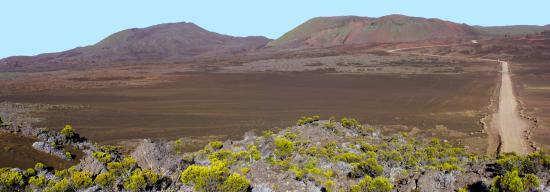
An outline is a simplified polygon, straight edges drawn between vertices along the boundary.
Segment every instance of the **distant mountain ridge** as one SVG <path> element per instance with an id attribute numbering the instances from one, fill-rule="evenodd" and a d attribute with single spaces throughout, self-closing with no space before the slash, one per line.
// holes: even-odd
<path id="1" fill-rule="evenodd" d="M 262 47 L 271 40 L 262 36 L 242 37 L 235 37 L 216 33 L 208 31 L 192 23 L 181 22 L 156 25 L 150 27 L 129 29 L 115 33 L 94 45 L 72 49 L 64 52 L 43 54 L 35 56 L 22 56 L 10 57 L 0 60 L 0 71 L 5 70 L 11 71 L 24 70 L 31 68 L 35 70 L 46 69 L 66 68 L 70 65 L 76 65 L 118 62 L 127 62 L 147 60 L 170 61 L 196 56 L 207 55 L 227 55 L 245 52 L 257 49 Z"/>
<path id="2" fill-rule="evenodd" d="M 432 39 L 462 38 L 471 37 L 478 35 L 476 30 L 464 24 L 458 24 L 438 19 L 429 19 L 417 17 L 410 17 L 402 15 L 391 15 L 377 18 L 349 16 L 339 17 L 322 17 L 314 18 L 290 31 L 281 37 L 269 43 L 268 46 L 275 47 L 318 47 L 367 43 L 392 42 L 405 42 Z"/>
<path id="3" fill-rule="evenodd" d="M 411 17 L 403 15 L 389 15 L 377 18 L 350 16 L 322 17 L 313 18 L 298 26 L 281 37 L 269 43 L 269 47 L 291 48 L 304 47 L 326 47 L 338 45 L 344 45 L 368 43 L 384 43 L 407 42 L 437 39 L 451 39 L 474 38 L 485 36 L 491 36 L 505 34 L 517 34 L 534 33 L 544 31 L 544 26 L 514 26 L 492 27 L 470 26 L 466 24 L 460 24 L 439 19 L 431 19 L 419 17 Z"/>
<path id="4" fill-rule="evenodd" d="M 473 26 L 476 28 L 486 34 L 493 35 L 522 35 L 527 34 L 538 33 L 542 32 L 546 30 L 550 30 L 550 25 L 541 26 L 533 25 L 513 25 L 509 26 Z"/>
<path id="5" fill-rule="evenodd" d="M 399 15 L 390 15 L 377 18 L 353 16 L 319 17 L 311 19 L 293 29 L 274 41 L 262 36 L 240 37 L 235 37 L 208 31 L 192 23 L 185 22 L 161 24 L 143 28 L 136 28 L 124 30 L 113 34 L 94 45 L 72 49 L 64 52 L 43 54 L 35 56 L 18 56 L 5 58 L 0 60 L 0 71 L 41 71 L 101 65 L 110 65 L 114 63 L 144 63 L 175 62 L 194 57 L 213 57 L 228 56 L 255 51 L 261 51 L 265 48 L 276 48 L 280 49 L 291 48 L 325 47 L 369 43 L 385 43 L 408 42 L 425 40 L 450 39 L 473 39 L 473 38 L 532 33 L 538 33 L 550 29 L 550 25 L 542 26 L 523 25 L 487 27 L 477 26 L 471 26 L 438 19 L 432 19 Z"/>

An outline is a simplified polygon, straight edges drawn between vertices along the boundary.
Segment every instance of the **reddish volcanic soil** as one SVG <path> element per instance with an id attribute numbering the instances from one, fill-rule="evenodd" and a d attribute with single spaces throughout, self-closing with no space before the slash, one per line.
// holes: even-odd
<path id="1" fill-rule="evenodd" d="M 515 88 L 519 94 L 520 100 L 524 106 L 524 113 L 529 117 L 536 118 L 536 126 L 530 134 L 533 140 L 539 145 L 547 149 L 550 148 L 550 122 L 550 96 L 550 59 L 539 59 L 536 58 L 532 59 L 519 59 L 512 62 L 516 65 L 512 65 L 512 69 L 514 72 L 513 80 L 517 83 Z"/>
<path id="2" fill-rule="evenodd" d="M 422 130 L 434 129 L 439 125 L 462 134 L 447 135 L 456 139 L 474 137 L 466 134 L 481 130 L 478 123 L 486 106 L 495 83 L 496 74 L 446 75 L 410 75 L 406 76 L 384 75 L 337 75 L 301 72 L 297 73 L 223 74 L 184 74 L 174 82 L 149 87 L 83 90 L 60 90 L 49 93 L 24 94 L 8 97 L 0 97 L 0 100 L 90 106 L 84 110 L 68 111 L 53 111 L 36 115 L 47 118 L 43 125 L 52 128 L 60 128 L 66 123 L 71 123 L 83 135 L 95 141 L 111 143 L 126 139 L 147 138 L 172 138 L 184 136 L 227 135 L 239 138 L 245 132 L 252 129 L 265 129 L 292 125 L 299 116 L 317 114 L 327 117 L 332 116 L 340 117 L 347 116 L 355 117 L 370 124 L 392 125 L 399 124 L 417 127 Z"/>
<path id="3" fill-rule="evenodd" d="M 38 162 L 44 163 L 49 166 L 53 166 L 55 168 L 67 168 L 77 163 L 81 154 L 73 150 L 68 150 L 73 154 L 77 154 L 77 159 L 70 161 L 66 161 L 42 152 L 36 150 L 32 148 L 32 144 L 36 140 L 5 133 L 0 133 L 0 146 L 2 147 L 0 150 L 0 167 L 9 167 L 28 168 L 32 168 Z"/>

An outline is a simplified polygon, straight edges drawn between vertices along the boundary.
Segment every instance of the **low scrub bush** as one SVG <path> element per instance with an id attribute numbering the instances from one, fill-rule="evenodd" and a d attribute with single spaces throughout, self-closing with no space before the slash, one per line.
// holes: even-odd
<path id="1" fill-rule="evenodd" d="M 43 176 L 33 176 L 29 178 L 29 184 L 30 184 L 35 187 L 39 187 L 37 188 L 43 187 L 46 183 L 46 178 Z"/>
<path id="2" fill-rule="evenodd" d="M 346 117 L 342 118 L 340 122 L 343 127 L 351 128 L 354 127 L 360 127 L 360 126 L 359 122 L 355 119 L 353 118 L 349 118 Z"/>
<path id="3" fill-rule="evenodd" d="M 281 158 L 285 158 L 291 155 L 295 148 L 295 146 L 293 142 L 287 139 L 282 137 L 279 137 L 274 140 L 274 141 L 276 148 L 275 154 L 279 157 Z"/>
<path id="4" fill-rule="evenodd" d="M 390 192 L 393 188 L 394 187 L 388 179 L 384 177 L 377 177 L 373 179 L 369 176 L 365 176 L 362 180 L 360 180 L 358 184 L 351 187 L 351 192 Z"/>
<path id="5" fill-rule="evenodd" d="M 221 189 L 222 187 L 222 191 L 231 192 L 247 192 L 250 187 L 250 181 L 247 180 L 246 177 L 239 175 L 241 174 L 235 173 L 233 173 L 229 175 L 229 176 L 223 183 Z"/>
<path id="6" fill-rule="evenodd" d="M 71 125 L 67 125 L 59 132 L 67 138 L 71 138 L 75 136 L 76 133 L 74 129 Z"/>
<path id="7" fill-rule="evenodd" d="M 51 182 L 48 184 L 51 186 L 44 191 L 48 192 L 62 192 L 69 191 L 69 190 L 71 187 L 71 185 L 68 179 L 66 178 L 64 178 L 57 182 Z"/>
<path id="8" fill-rule="evenodd" d="M 490 190 L 492 192 L 498 192 L 502 191 L 515 192 L 531 191 L 540 185 L 540 181 L 537 176 L 531 174 L 527 174 L 521 177 L 517 170 L 512 170 L 514 171 L 506 172 L 504 175 L 493 178 L 493 183 Z"/>
<path id="9" fill-rule="evenodd" d="M 362 160 L 362 157 L 360 155 L 350 152 L 344 152 L 346 153 L 342 153 L 334 157 L 336 159 L 334 160 L 343 161 L 349 163 L 351 163 L 358 162 Z"/>
<path id="10" fill-rule="evenodd" d="M 110 154 L 100 151 L 95 151 L 97 152 L 93 152 L 92 156 L 98 160 L 103 163 L 108 163 L 110 162 L 112 158 Z"/>
<path id="11" fill-rule="evenodd" d="M 350 176 L 357 178 L 360 177 L 365 176 L 365 175 L 373 177 L 381 175 L 383 171 L 383 166 L 380 165 L 377 160 L 373 158 L 370 158 L 365 161 L 356 164 L 350 174 Z"/>
<path id="12" fill-rule="evenodd" d="M 235 173 L 230 174 L 229 170 L 224 162 L 219 161 L 215 161 L 209 166 L 192 165 L 188 167 L 181 173 L 180 177 L 180 181 L 186 184 L 193 184 L 196 191 L 235 191 L 233 192 L 247 191 L 250 186 L 250 183 L 245 177 Z"/>
<path id="13" fill-rule="evenodd" d="M 73 184 L 74 184 L 77 189 L 83 189 L 88 187 L 92 185 L 93 183 L 92 174 L 88 172 L 74 172 L 72 175 L 71 179 Z"/>
<path id="14" fill-rule="evenodd" d="M 129 191 L 139 191 L 143 189 L 147 186 L 147 182 L 145 177 L 141 170 L 139 169 L 137 169 L 133 171 L 129 178 L 125 180 L 123 184 L 124 188 L 125 189 Z"/>
<path id="15" fill-rule="evenodd" d="M 303 116 L 299 119 L 297 121 L 297 125 L 299 126 L 309 124 L 311 124 L 317 121 L 319 121 L 320 117 L 321 116 L 316 115 L 315 116 L 309 117 Z"/>
<path id="16" fill-rule="evenodd" d="M 10 170 L 7 168 L 4 168 L 0 169 L 0 185 L 5 186 L 9 188 L 16 188 L 23 185 L 24 184 L 23 175 L 22 173 L 18 171 L 14 171 Z"/>
<path id="17" fill-rule="evenodd" d="M 96 176 L 94 182 L 103 188 L 109 188 L 112 186 L 116 179 L 114 175 L 110 172 L 105 172 Z"/>
<path id="18" fill-rule="evenodd" d="M 212 149 L 217 150 L 221 149 L 223 147 L 223 143 L 219 141 L 213 141 L 209 143 L 209 145 Z"/>

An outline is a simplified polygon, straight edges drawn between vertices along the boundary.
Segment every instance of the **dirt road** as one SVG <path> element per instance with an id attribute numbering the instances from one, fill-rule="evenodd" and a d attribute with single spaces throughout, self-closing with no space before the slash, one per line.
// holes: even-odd
<path id="1" fill-rule="evenodd" d="M 519 115 L 517 99 L 514 94 L 513 87 L 510 75 L 509 65 L 508 62 L 500 61 L 502 67 L 501 72 L 501 83 L 499 97 L 498 110 L 494 114 L 490 125 L 491 129 L 498 130 L 500 137 L 500 143 L 499 152 L 515 152 L 519 154 L 525 154 L 529 152 L 530 148 L 528 143 L 526 140 L 526 132 L 529 128 L 529 122 Z"/>
<path id="2" fill-rule="evenodd" d="M 501 65 L 501 81 L 499 93 L 498 108 L 496 112 L 492 116 L 490 124 L 487 131 L 489 135 L 488 153 L 493 153 L 495 150 L 500 153 L 507 152 L 514 152 L 518 154 L 528 154 L 532 149 L 529 145 L 526 135 L 530 125 L 529 121 L 521 117 L 518 108 L 518 102 L 513 90 L 513 86 L 510 75 L 509 63 L 505 61 L 486 59 L 479 59 L 485 61 L 490 61 L 499 62 Z M 439 45 L 435 46 L 430 46 L 406 48 L 388 50 L 388 52 L 393 53 L 400 51 L 414 49 L 440 47 L 453 45 Z M 421 55 L 439 57 L 453 57 L 451 56 L 443 56 L 427 54 L 419 54 L 413 53 L 416 55 Z"/>

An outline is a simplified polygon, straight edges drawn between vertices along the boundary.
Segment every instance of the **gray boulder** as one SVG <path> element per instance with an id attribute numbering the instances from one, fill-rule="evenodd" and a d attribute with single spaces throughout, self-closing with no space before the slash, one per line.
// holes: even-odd
<path id="1" fill-rule="evenodd" d="M 164 176 L 169 176 L 173 175 L 178 171 L 181 160 L 174 155 L 172 147 L 166 142 L 153 143 L 149 140 L 144 140 L 139 144 L 131 154 L 132 157 L 136 159 L 137 163 L 141 168 L 146 169 L 150 169 L 154 171 L 159 173 Z"/>

